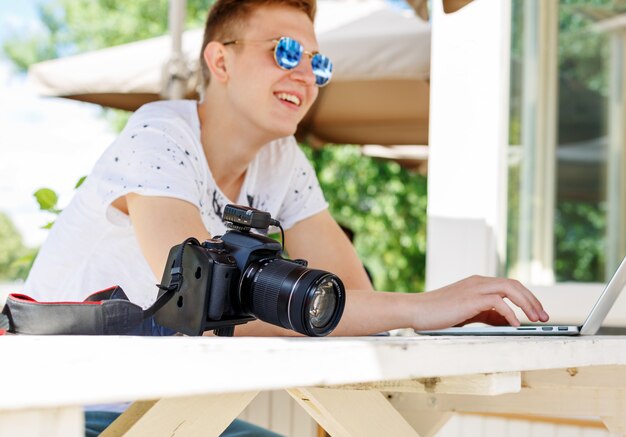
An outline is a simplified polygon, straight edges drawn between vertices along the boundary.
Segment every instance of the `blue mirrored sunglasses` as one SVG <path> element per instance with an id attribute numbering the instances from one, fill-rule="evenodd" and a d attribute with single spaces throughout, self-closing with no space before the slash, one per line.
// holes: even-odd
<path id="1" fill-rule="evenodd" d="M 296 68 L 300 63 L 303 54 L 308 56 L 311 60 L 311 64 L 317 87 L 326 86 L 332 77 L 333 63 L 329 58 L 317 52 L 312 52 L 304 50 L 302 44 L 295 40 L 289 37 L 282 37 L 278 39 L 267 40 L 274 43 L 274 48 L 273 50 L 275 63 L 282 69 L 289 70 Z M 260 42 L 256 41 L 235 40 L 222 43 L 223 45 L 238 44 L 243 44 L 249 42 Z"/>

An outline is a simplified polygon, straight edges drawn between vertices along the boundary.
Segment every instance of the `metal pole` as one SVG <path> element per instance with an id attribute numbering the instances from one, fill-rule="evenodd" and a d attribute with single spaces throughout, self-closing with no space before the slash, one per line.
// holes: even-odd
<path id="1" fill-rule="evenodd" d="M 161 96 L 168 99 L 180 99 L 185 97 L 189 72 L 182 50 L 182 37 L 184 29 L 185 16 L 186 12 L 186 0 L 170 0 L 169 5 L 169 25 L 171 40 L 171 53 L 170 58 L 165 66 L 164 73 L 164 78 Z"/>

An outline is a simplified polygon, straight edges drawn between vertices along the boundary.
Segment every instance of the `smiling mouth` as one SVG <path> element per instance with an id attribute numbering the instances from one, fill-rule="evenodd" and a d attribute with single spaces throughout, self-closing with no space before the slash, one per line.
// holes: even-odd
<path id="1" fill-rule="evenodd" d="M 287 93 L 282 92 L 280 93 L 276 93 L 275 96 L 280 100 L 288 102 L 293 104 L 299 107 L 301 106 L 301 101 L 299 97 L 295 95 Z"/>

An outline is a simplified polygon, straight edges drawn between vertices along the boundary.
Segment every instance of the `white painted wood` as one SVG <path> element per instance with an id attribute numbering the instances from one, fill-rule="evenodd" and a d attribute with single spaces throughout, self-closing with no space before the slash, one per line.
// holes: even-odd
<path id="1" fill-rule="evenodd" d="M 179 437 L 193 436 L 202 437 L 219 436 L 255 396 L 258 392 L 246 392 L 244 393 L 235 393 L 162 399 L 154 404 L 124 435 L 125 437 L 160 436 L 170 436 L 175 435 Z"/>
<path id="2" fill-rule="evenodd" d="M 489 436 L 498 436 L 502 437 L 507 436 L 508 432 L 508 421 L 504 419 L 498 418 L 490 418 L 480 417 L 481 421 L 482 435 Z M 546 433 L 541 435 L 544 437 L 547 437 Z"/>
<path id="3" fill-rule="evenodd" d="M 291 423 L 293 419 L 293 411 L 295 406 L 296 408 L 295 401 L 283 390 L 278 391 L 272 391 L 270 401 L 270 429 L 282 435 L 291 435 Z"/>
<path id="4" fill-rule="evenodd" d="M 609 437 L 610 433 L 609 432 L 605 430 L 595 429 L 585 429 L 582 436 L 580 437 Z M 566 436 L 564 437 L 568 437 L 570 436 Z"/>
<path id="5" fill-rule="evenodd" d="M 83 409 L 80 407 L 65 407 L 63 408 L 54 408 L 35 410 L 7 411 L 0 411 L 0 436 L 15 437 L 84 437 L 84 422 Z M 5 396 L 4 392 L 1 396 Z"/>
<path id="6" fill-rule="evenodd" d="M 268 392 L 268 396 L 264 396 L 258 395 L 241 413 L 238 418 L 263 427 L 282 435 L 286 436 L 309 437 L 317 437 L 317 423 L 283 390 L 276 390 Z"/>
<path id="7" fill-rule="evenodd" d="M 397 397 L 409 396 L 410 401 L 398 410 L 444 413 L 455 411 L 515 412 L 583 416 L 595 415 L 620 418 L 626 401 L 626 387 L 611 382 L 625 380 L 622 368 L 626 366 L 626 337 L 532 338 L 434 338 L 430 337 L 348 338 L 168 338 L 49 336 L 2 336 L 2 354 L 13 358 L 0 364 L 0 372 L 7 374 L 17 368 L 29 377 L 28 387 L 16 378 L 4 378 L 0 399 L 1 423 L 9 423 L 10 412 L 132 400 L 158 399 L 172 411 L 191 397 L 209 398 L 213 394 L 337 384 L 344 384 L 426 378 L 446 378 L 466 375 L 513 372 L 521 372 L 525 386 L 520 393 L 494 396 L 398 393 Z M 293 411 L 292 436 L 308 436 L 314 427 L 313 421 L 301 422 L 295 416 L 306 413 L 299 406 Z M 105 378 L 93 378 L 93 374 L 105 374 L 118 365 L 120 356 L 124 357 L 124 371 L 117 375 L 115 385 Z M 181 408 L 187 412 L 222 412 L 225 407 L 221 401 L 213 407 Z M 88 390 L 83 384 L 67 384 L 68 380 L 89 382 Z M 578 369 L 575 377 L 565 373 L 567 368 Z M 163 369 L 183 369 L 164 376 Z M 373 420 L 384 421 L 386 416 L 371 415 Z M 255 356 L 255 366 L 249 366 L 249 356 Z M 140 421 L 155 413 L 153 407 Z M 355 391 L 362 394 L 377 393 L 370 390 Z M 226 416 L 234 417 L 239 413 L 231 410 Z"/>
<path id="8" fill-rule="evenodd" d="M 318 437 L 318 424 L 311 415 L 292 398 L 294 404 L 293 411 L 290 437 L 296 437 L 305 436 Z"/>
<path id="9" fill-rule="evenodd" d="M 125 433 L 158 402 L 154 400 L 152 401 L 138 401 L 133 403 L 113 422 L 100 434 L 100 437 L 117 437 Z"/>
<path id="10" fill-rule="evenodd" d="M 618 366 L 593 366 L 589 367 L 573 367 L 562 369 L 543 370 L 524 372 L 522 379 L 522 386 L 526 388 L 535 389 L 542 388 L 555 389 L 579 387 L 603 389 L 615 389 L 617 388 L 626 389 L 626 368 Z"/>
<path id="11" fill-rule="evenodd" d="M 510 0 L 475 0 L 462 9 L 452 14 L 444 14 L 441 0 L 432 1 L 431 70 L 429 144 L 428 219 L 426 289 L 431 290 L 455 281 L 470 274 L 496 275 L 500 271 L 505 251 L 506 225 L 506 207 L 510 50 Z"/>
<path id="12" fill-rule="evenodd" d="M 622 436 L 626 435 L 626 412 L 622 412 L 622 417 L 605 417 L 607 416 L 601 418 L 603 422 L 611 434 L 612 435 L 618 435 Z"/>
<path id="13" fill-rule="evenodd" d="M 623 222 L 626 215 L 626 176 L 624 170 L 626 163 L 626 128 L 623 121 L 626 114 L 626 44 L 623 27 L 610 35 L 610 47 L 611 51 L 609 77 L 609 119 L 608 123 L 609 135 L 609 140 L 607 166 L 607 237 L 606 241 L 607 247 L 606 269 L 607 277 L 611 275 L 617 268 L 626 251 L 626 227 Z"/>
<path id="14" fill-rule="evenodd" d="M 459 416 L 455 414 L 451 416 L 447 422 L 441 428 L 436 435 L 436 437 L 462 437 L 462 429 L 464 429 L 462 422 Z"/>
<path id="15" fill-rule="evenodd" d="M 49 336 L 6 336 L 1 339 L 3 356 L 12 356 L 0 364 L 0 371 L 7 374 L 17 368 L 30 376 L 27 388 L 19 378 L 6 378 L 3 382 L 0 410 L 73 405 L 80 405 L 218 393 L 405 379 L 522 371 L 527 370 L 592 366 L 597 365 L 626 365 L 626 337 L 530 338 L 469 337 L 451 338 L 416 337 L 308 338 L 172 338 Z M 117 375 L 115 385 L 106 378 L 93 378 L 93 374 L 107 374 L 119 365 L 119 356 L 124 357 L 124 371 Z M 69 379 L 77 381 L 89 380 L 89 391 L 82 384 L 66 384 Z M 162 369 L 184 369 L 164 378 Z M 255 366 L 249 366 L 249 356 L 255 356 Z M 40 364 L 42 359 L 47 360 L 44 369 Z"/>
<path id="16" fill-rule="evenodd" d="M 508 433 L 508 437 L 528 437 L 533 436 L 532 432 L 531 423 L 525 421 L 517 420 L 508 422 L 514 424 L 515 426 L 509 428 Z"/>
<path id="17" fill-rule="evenodd" d="M 595 416 L 618 417 L 624 414 L 622 405 L 626 405 L 626 389 L 571 388 L 567 389 L 542 388 L 540 389 L 524 389 L 519 393 L 488 397 L 482 397 L 479 402 L 475 396 L 461 395 L 438 395 L 400 394 L 392 401 L 394 405 L 406 402 L 410 405 L 403 405 L 403 408 L 410 408 L 441 411 L 508 413 L 549 415 L 562 416 Z"/>
<path id="18" fill-rule="evenodd" d="M 334 386 L 333 388 L 340 389 L 367 390 L 373 390 L 395 392 L 434 393 L 463 394 L 490 395 L 518 392 L 521 388 L 521 372 L 506 372 L 505 373 L 466 375 L 460 376 L 425 378 L 418 378 L 407 380 L 385 381 L 369 383 L 351 384 Z"/>
<path id="19" fill-rule="evenodd" d="M 455 414 L 435 437 L 609 437 L 609 432 L 603 428 L 583 426 L 575 426 L 567 424 L 538 424 L 536 422 L 519 419 L 465 414 Z"/>
<path id="20" fill-rule="evenodd" d="M 416 432 L 391 405 L 384 396 L 379 392 L 367 390 L 340 390 L 324 388 L 299 388 L 288 390 L 292 397 L 330 434 L 334 437 L 377 437 L 383 435 L 402 437 L 420 437 Z"/>
<path id="21" fill-rule="evenodd" d="M 246 409 L 248 412 L 246 421 L 247 420 L 264 428 L 271 428 L 272 425 L 271 420 L 271 400 L 274 392 L 266 391 L 258 394 Z"/>
<path id="22" fill-rule="evenodd" d="M 511 271 L 512 275 L 527 283 L 549 285 L 554 283 L 553 263 L 554 257 L 555 161 L 557 136 L 558 44 L 558 1 L 529 0 L 524 2 L 523 34 L 524 38 L 522 88 L 522 158 L 520 184 L 519 251 L 516 264 Z"/>
<path id="23" fill-rule="evenodd" d="M 402 408 L 402 405 L 396 405 L 391 403 L 410 425 L 416 430 L 420 437 L 434 437 L 444 427 L 453 416 L 452 412 L 442 412 L 430 410 L 417 410 L 413 408 Z M 396 393 L 386 393 L 387 400 L 391 402 L 396 394 Z"/>
<path id="24" fill-rule="evenodd" d="M 484 435 L 484 418 L 477 416 L 465 416 L 463 420 L 460 424 L 458 431 L 458 436 L 476 436 L 476 437 Z"/>

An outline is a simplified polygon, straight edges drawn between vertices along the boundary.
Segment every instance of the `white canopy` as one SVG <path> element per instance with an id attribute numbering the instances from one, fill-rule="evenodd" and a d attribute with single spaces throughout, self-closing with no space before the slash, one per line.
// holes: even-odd
<path id="1" fill-rule="evenodd" d="M 301 125 L 300 135 L 312 134 L 318 141 L 339 143 L 427 144 L 430 55 L 430 24 L 417 17 L 412 10 L 395 7 L 382 0 L 319 0 L 316 28 L 321 51 L 332 59 L 335 65 L 334 77 L 330 85 L 322 89 L 317 102 Z M 104 106 L 132 110 L 147 102 L 159 99 L 169 77 L 164 68 L 170 56 L 171 39 L 168 35 L 32 65 L 29 74 L 42 95 L 66 97 L 100 104 Z M 193 72 L 187 87 L 187 97 L 195 98 L 198 84 L 198 61 L 202 39 L 202 29 L 186 31 L 183 35 L 183 52 L 189 69 Z"/>

